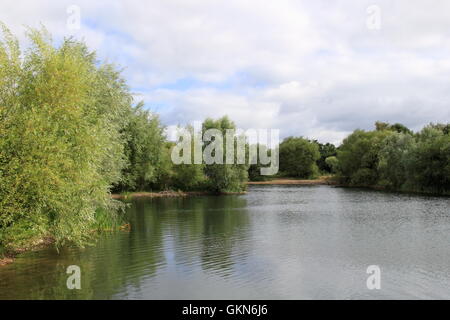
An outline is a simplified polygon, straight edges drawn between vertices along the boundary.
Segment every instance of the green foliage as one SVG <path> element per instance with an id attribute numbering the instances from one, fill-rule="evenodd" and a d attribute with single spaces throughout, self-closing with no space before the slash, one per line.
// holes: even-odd
<path id="1" fill-rule="evenodd" d="M 3 26 L 3 40 L 0 45 L 0 180 L 0 243 L 10 246 L 20 246 L 28 239 L 41 237 L 51 234 L 59 245 L 69 242 L 81 245 L 89 239 L 90 230 L 95 222 L 95 213 L 98 208 L 110 209 L 114 204 L 108 193 L 111 183 L 119 181 L 124 161 L 122 136 L 120 132 L 123 116 L 128 110 L 131 97 L 118 72 L 110 65 L 97 66 L 94 53 L 89 52 L 83 43 L 66 38 L 59 48 L 54 48 L 46 31 L 30 29 L 27 34 L 33 45 L 21 56 L 17 40 Z"/>
<path id="2" fill-rule="evenodd" d="M 332 144 L 330 143 L 322 144 L 316 141 L 314 141 L 318 144 L 319 148 L 320 157 L 317 161 L 317 165 L 319 169 L 322 173 L 332 173 L 332 168 L 326 161 L 327 158 L 337 155 L 337 151 L 336 147 Z"/>
<path id="3" fill-rule="evenodd" d="M 449 125 L 429 125 L 416 135 L 416 142 L 411 149 L 409 158 L 407 162 L 408 177 L 409 177 L 408 185 L 416 191 L 439 193 L 450 193 L 450 135 L 447 129 Z"/>
<path id="4" fill-rule="evenodd" d="M 181 164 L 173 166 L 173 177 L 172 184 L 175 189 L 180 190 L 187 191 L 191 191 L 200 190 L 204 188 L 206 182 L 206 178 L 203 171 L 203 165 L 189 164 Z"/>
<path id="5" fill-rule="evenodd" d="M 122 172 L 122 178 L 116 189 L 120 191 L 138 191 L 150 189 L 156 186 L 159 180 L 159 174 L 164 163 L 167 159 L 165 158 L 166 152 L 164 149 L 165 143 L 164 128 L 161 124 L 158 116 L 143 108 L 143 103 L 139 103 L 136 107 L 134 107 L 128 115 L 128 121 L 124 130 L 124 135 L 126 139 L 124 151 L 127 159 L 127 166 Z"/>
<path id="6" fill-rule="evenodd" d="M 202 190 L 207 187 L 206 178 L 204 171 L 204 164 L 202 163 L 194 164 L 194 151 L 195 153 L 194 144 L 194 139 L 196 138 L 200 140 L 200 132 L 194 132 L 194 129 L 189 126 L 186 129 L 191 135 L 192 138 L 190 148 L 191 148 L 190 153 L 191 151 L 190 163 L 172 164 L 171 171 L 172 186 L 177 190 L 190 191 Z M 170 154 L 174 145 L 169 146 Z"/>
<path id="7" fill-rule="evenodd" d="M 385 138 L 385 139 L 379 153 L 379 160 L 378 167 L 380 178 L 379 184 L 387 187 L 391 189 L 401 189 L 407 179 L 408 179 L 407 162 L 410 156 L 415 143 L 412 135 L 408 134 L 396 132 Z"/>
<path id="8" fill-rule="evenodd" d="M 248 179 L 248 165 L 244 164 L 237 164 L 236 158 L 236 148 L 234 148 L 234 164 L 225 164 L 226 144 L 226 129 L 236 129 L 235 124 L 225 116 L 217 120 L 207 119 L 202 123 L 202 134 L 209 129 L 217 129 L 223 134 L 223 164 L 204 164 L 204 172 L 207 178 L 207 186 L 208 190 L 219 193 L 222 192 L 240 192 L 246 189 L 246 183 Z M 208 147 L 214 141 L 204 142 L 204 148 Z"/>
<path id="9" fill-rule="evenodd" d="M 266 145 L 260 144 L 259 144 L 254 145 L 254 146 L 258 155 L 252 162 L 256 162 L 249 165 L 248 174 L 250 182 L 251 181 L 262 181 L 269 180 L 272 176 L 265 175 L 261 175 L 261 169 L 265 167 L 267 167 L 267 165 L 263 165 L 259 159 L 258 161 L 260 152 L 267 155 L 269 157 L 271 156 L 272 150 L 267 147 Z M 247 149 L 247 154 L 249 153 L 249 149 L 250 147 L 248 144 Z"/>
<path id="10" fill-rule="evenodd" d="M 450 145 L 449 124 L 430 124 L 417 134 L 413 134 L 409 129 L 405 129 L 400 125 L 391 126 L 387 124 L 376 123 L 376 131 L 368 132 L 357 130 L 345 139 L 338 152 L 338 174 L 343 182 L 353 185 L 382 186 L 394 190 L 400 190 L 444 194 L 450 193 Z"/>
<path id="11" fill-rule="evenodd" d="M 378 156 L 384 139 L 394 132 L 386 130 L 380 131 L 372 131 L 368 132 L 361 130 L 355 130 L 351 135 L 344 139 L 343 143 L 339 148 L 337 157 L 339 161 L 339 174 L 343 182 L 353 185 L 374 185 L 378 180 Z"/>
<path id="12" fill-rule="evenodd" d="M 330 156 L 325 159 L 326 166 L 327 164 L 328 168 L 330 168 L 329 172 L 332 173 L 337 173 L 339 169 L 339 161 L 336 156 Z"/>
<path id="13" fill-rule="evenodd" d="M 316 177 L 319 174 L 316 162 L 320 157 L 319 147 L 317 143 L 308 140 L 300 137 L 288 137 L 279 145 L 280 170 L 282 174 L 290 177 L 303 178 L 307 179 Z"/>
<path id="14" fill-rule="evenodd" d="M 399 133 L 409 134 L 413 134 L 413 132 L 408 128 L 402 124 L 398 123 L 396 123 L 392 125 L 388 123 L 384 122 L 377 121 L 375 124 L 376 130 L 379 131 L 388 130 L 393 131 Z"/>

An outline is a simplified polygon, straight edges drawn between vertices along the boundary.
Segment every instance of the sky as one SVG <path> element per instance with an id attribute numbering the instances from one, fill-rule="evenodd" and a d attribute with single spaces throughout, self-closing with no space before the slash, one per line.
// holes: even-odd
<path id="1" fill-rule="evenodd" d="M 97 51 L 99 60 L 115 63 L 120 66 L 137 100 L 143 100 L 147 108 L 160 114 L 162 122 L 170 128 L 202 120 L 206 117 L 217 118 L 226 114 L 242 129 L 279 129 L 281 137 L 300 136 L 338 144 L 354 129 L 372 130 L 375 121 L 400 122 L 415 130 L 431 122 L 450 122 L 450 0 L 403 0 L 373 1 L 357 0 L 333 1 L 325 0 L 291 1 L 229 0 L 225 1 L 203 0 L 92 1 L 0 0 L 0 17 L 25 45 L 24 26 L 37 27 L 42 23 L 52 34 L 56 42 L 66 36 L 84 39 L 90 48 Z"/>

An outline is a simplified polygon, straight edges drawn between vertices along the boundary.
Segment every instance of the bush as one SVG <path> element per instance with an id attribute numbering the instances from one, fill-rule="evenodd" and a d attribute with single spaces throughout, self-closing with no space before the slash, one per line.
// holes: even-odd
<path id="1" fill-rule="evenodd" d="M 280 170 L 284 176 L 309 179 L 307 178 L 313 178 L 317 176 L 319 172 L 316 162 L 320 157 L 319 148 L 317 144 L 306 139 L 302 138 L 288 137 L 279 145 Z"/>
<path id="2" fill-rule="evenodd" d="M 355 130 L 351 135 L 344 139 L 343 144 L 339 147 L 337 155 L 339 166 L 338 174 L 341 178 L 343 183 L 356 184 L 371 185 L 377 182 L 379 176 L 378 169 L 379 153 L 384 139 L 393 133 L 393 131 L 383 130 L 385 131 L 371 131 L 367 132 L 362 130 Z"/>
<path id="3" fill-rule="evenodd" d="M 325 162 L 328 167 L 330 171 L 330 173 L 337 173 L 339 169 L 339 161 L 336 156 L 330 156 L 325 159 Z"/>

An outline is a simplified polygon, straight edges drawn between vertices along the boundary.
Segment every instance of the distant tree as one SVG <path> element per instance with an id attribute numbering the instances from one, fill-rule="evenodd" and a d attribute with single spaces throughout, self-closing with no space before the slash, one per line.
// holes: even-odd
<path id="1" fill-rule="evenodd" d="M 391 131 L 392 130 L 399 133 L 409 134 L 413 134 L 413 132 L 408 128 L 402 124 L 398 123 L 396 123 L 390 126 Z"/>
<path id="2" fill-rule="evenodd" d="M 408 134 L 412 134 L 413 132 L 408 128 L 402 124 L 398 123 L 396 123 L 392 125 L 388 123 L 384 122 L 377 121 L 375 124 L 376 130 L 379 131 L 387 130 L 394 131 L 400 133 Z"/>
<path id="3" fill-rule="evenodd" d="M 207 119 L 203 122 L 202 129 L 203 136 L 205 132 L 210 129 L 216 129 L 223 135 L 223 153 L 222 158 L 223 164 L 218 164 L 216 163 L 204 165 L 204 172 L 208 180 L 207 183 L 208 189 L 214 192 L 240 192 L 246 190 L 246 183 L 248 179 L 248 164 L 238 164 L 235 159 L 234 164 L 225 164 L 226 146 L 226 129 L 236 129 L 235 124 L 226 116 L 216 120 Z M 212 141 L 204 142 L 204 149 L 208 147 L 216 139 L 212 139 Z M 236 149 L 235 147 L 234 157 L 236 158 Z"/>
<path id="4" fill-rule="evenodd" d="M 390 125 L 389 124 L 389 123 L 378 121 L 375 122 L 375 127 L 377 131 L 388 130 Z"/>
<path id="5" fill-rule="evenodd" d="M 320 171 L 324 173 L 330 173 L 332 172 L 332 168 L 330 167 L 326 161 L 327 158 L 337 155 L 337 151 L 336 146 L 330 143 L 323 144 L 318 142 L 315 142 L 318 144 L 319 148 L 320 157 L 317 161 L 317 164 Z"/>
<path id="6" fill-rule="evenodd" d="M 395 132 L 395 133 L 385 138 L 379 152 L 379 160 L 378 167 L 380 184 L 392 189 L 401 189 L 404 185 L 409 177 L 407 165 L 408 160 L 414 147 L 415 142 L 412 135 L 404 133 Z"/>
<path id="7" fill-rule="evenodd" d="M 439 123 L 435 124 L 432 123 L 427 126 L 428 127 L 433 128 L 438 130 L 442 132 L 444 134 L 450 134 L 450 124 L 443 124 Z"/>
<path id="8" fill-rule="evenodd" d="M 417 141 L 409 156 L 407 166 L 409 182 L 412 189 L 420 191 L 439 193 L 448 193 L 450 190 L 450 136 L 445 130 L 448 126 L 443 126 L 429 125 L 421 130 L 417 135 Z"/>
<path id="9" fill-rule="evenodd" d="M 325 159 L 325 161 L 327 165 L 330 169 L 329 173 L 337 173 L 339 168 L 338 169 L 339 163 L 339 161 L 336 156 L 330 156 Z"/>
<path id="10" fill-rule="evenodd" d="M 288 137 L 279 145 L 280 170 L 284 175 L 292 177 L 303 178 L 312 178 L 318 175 L 318 168 L 316 162 L 320 157 L 319 146 L 315 143 L 300 137 Z"/>
<path id="11" fill-rule="evenodd" d="M 195 144 L 194 139 L 200 139 L 201 132 L 195 132 L 193 127 L 187 126 L 184 130 L 189 133 L 191 137 L 190 152 L 190 158 L 188 159 L 188 163 L 172 164 L 172 186 L 176 189 L 185 191 L 202 190 L 207 188 L 206 177 L 204 171 L 204 164 L 200 163 L 196 164 L 194 155 L 195 149 Z"/>
<path id="12" fill-rule="evenodd" d="M 134 107 L 128 115 L 128 122 L 123 132 L 126 139 L 125 146 L 125 153 L 127 160 L 127 166 L 123 169 L 122 178 L 116 189 L 118 190 L 137 191 L 148 190 L 157 186 L 159 170 L 163 164 L 165 138 L 164 133 L 164 128 L 161 124 L 158 115 L 144 109 L 143 103 L 140 103 Z"/>
<path id="13" fill-rule="evenodd" d="M 259 155 L 255 160 L 256 164 L 250 164 L 249 166 L 248 173 L 250 182 L 251 181 L 262 181 L 267 180 L 272 176 L 265 175 L 261 175 L 261 169 L 265 167 L 267 167 L 267 165 L 262 165 L 260 160 L 259 159 Z M 257 144 L 256 146 L 256 150 L 258 154 L 262 152 L 266 154 L 270 157 L 272 150 L 271 150 L 265 145 L 261 144 Z"/>
<path id="14" fill-rule="evenodd" d="M 361 130 L 356 130 L 344 140 L 337 153 L 337 157 L 339 161 L 339 175 L 343 181 L 355 185 L 371 185 L 376 184 L 379 178 L 378 170 L 379 152 L 382 146 L 383 140 L 394 132 L 389 130 L 373 131 L 368 132 Z"/>
<path id="15" fill-rule="evenodd" d="M 343 182 L 348 184 L 373 186 L 374 185 L 383 186 L 395 190 L 417 191 L 444 194 L 450 193 L 450 145 L 449 124 L 431 124 L 422 129 L 419 133 L 413 134 L 410 130 L 399 124 L 392 125 L 377 122 L 375 131 L 366 132 L 361 130 L 356 130 L 344 140 L 338 151 L 338 174 Z"/>

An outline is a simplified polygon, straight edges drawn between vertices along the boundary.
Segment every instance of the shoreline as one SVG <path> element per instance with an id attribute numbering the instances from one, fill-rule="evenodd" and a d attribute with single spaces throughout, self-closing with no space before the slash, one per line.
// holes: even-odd
<path id="1" fill-rule="evenodd" d="M 308 180 L 306 179 L 283 178 L 282 178 L 264 181 L 250 181 L 246 183 L 249 185 L 337 185 L 337 183 L 333 181 L 330 177 L 320 177 L 322 178 Z"/>
<path id="2" fill-rule="evenodd" d="M 242 195 L 248 192 L 226 192 L 218 193 L 203 191 L 191 191 L 187 192 L 179 191 L 162 191 L 160 192 L 132 192 L 120 194 L 111 194 L 111 197 L 116 200 L 127 200 L 137 198 L 169 198 L 178 197 L 199 196 L 210 196 L 233 195 Z"/>
<path id="3" fill-rule="evenodd" d="M 48 236 L 34 241 L 29 244 L 29 245 L 22 247 L 13 249 L 8 251 L 3 254 L 3 257 L 0 257 L 0 267 L 5 266 L 14 262 L 15 258 L 17 255 L 25 252 L 38 250 L 46 247 L 54 243 L 54 239 L 53 238 Z"/>
<path id="4" fill-rule="evenodd" d="M 135 198 L 166 198 L 177 197 L 200 196 L 210 196 L 233 195 L 243 195 L 247 193 L 247 191 L 239 192 L 224 192 L 218 193 L 207 191 L 161 191 L 155 192 L 137 191 L 135 192 L 113 193 L 112 192 L 111 197 L 116 200 L 127 200 Z M 264 181 L 250 181 L 246 182 L 246 185 L 339 185 L 329 177 L 320 177 L 322 178 L 308 180 L 306 179 L 282 178 Z"/>
<path id="5" fill-rule="evenodd" d="M 116 200 L 126 200 L 136 198 L 166 198 L 177 197 L 200 196 L 210 196 L 233 195 L 243 195 L 247 193 L 247 191 L 239 192 L 224 192 L 218 193 L 207 191 L 161 191 L 155 192 L 137 191 L 135 192 L 113 193 L 112 192 L 111 197 Z M 339 185 L 329 177 L 321 177 L 317 179 L 309 179 L 282 178 L 264 181 L 250 181 L 246 182 L 246 185 Z"/>

